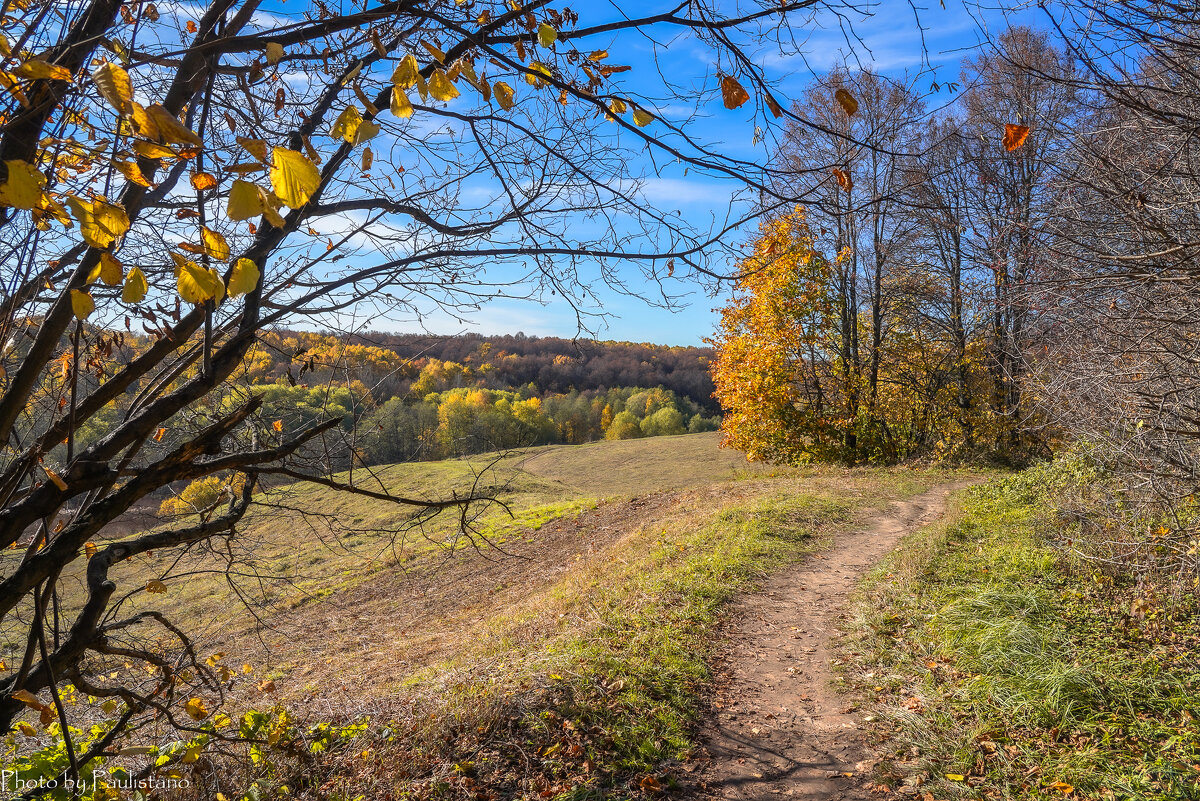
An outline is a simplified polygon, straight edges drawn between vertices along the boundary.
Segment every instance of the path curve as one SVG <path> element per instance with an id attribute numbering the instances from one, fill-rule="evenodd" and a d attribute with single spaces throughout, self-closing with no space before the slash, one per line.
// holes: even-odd
<path id="1" fill-rule="evenodd" d="M 696 796 L 740 801 L 787 798 L 827 801 L 856 801 L 870 799 L 869 775 L 875 761 L 867 750 L 854 707 L 833 689 L 836 629 L 848 597 L 860 579 L 909 532 L 943 515 L 948 494 L 966 483 L 944 484 L 918 496 L 892 503 L 888 509 L 848 532 L 836 536 L 833 547 L 771 577 L 762 590 L 734 603 L 726 644 L 715 663 L 716 681 L 709 714 L 700 729 L 700 750 L 691 768 Z"/>

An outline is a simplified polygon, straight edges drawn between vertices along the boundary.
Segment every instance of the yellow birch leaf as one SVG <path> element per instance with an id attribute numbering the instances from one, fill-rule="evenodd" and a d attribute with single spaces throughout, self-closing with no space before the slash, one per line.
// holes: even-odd
<path id="1" fill-rule="evenodd" d="M 216 268 L 208 268 L 210 283 L 214 291 L 213 300 L 218 304 L 224 299 L 226 294 L 225 287 L 221 274 Z"/>
<path id="2" fill-rule="evenodd" d="M 396 86 L 407 89 L 412 87 L 417 84 L 420 72 L 419 65 L 414 55 L 410 53 L 402 60 L 393 73 L 391 77 L 391 82 Z"/>
<path id="3" fill-rule="evenodd" d="M 103 252 L 100 257 L 99 264 L 99 276 L 106 286 L 115 286 L 120 285 L 124 277 L 123 265 L 111 254 L 107 252 Z"/>
<path id="4" fill-rule="evenodd" d="M 445 54 L 441 49 L 425 40 L 423 38 L 420 43 L 438 63 L 444 64 L 445 60 Z"/>
<path id="5" fill-rule="evenodd" d="M 135 133 L 146 140 L 156 140 L 160 138 L 157 124 L 144 107 L 135 101 L 131 101 L 129 114 Z"/>
<path id="6" fill-rule="evenodd" d="M 554 27 L 546 23 L 541 23 L 538 28 L 538 38 L 540 45 L 544 48 L 550 48 L 557 40 L 558 33 Z"/>
<path id="7" fill-rule="evenodd" d="M 339 139 L 349 142 L 353 142 L 355 133 L 362 122 L 362 116 L 356 106 L 350 105 L 345 108 L 334 121 L 330 131 L 330 136 L 335 139 Z"/>
<path id="8" fill-rule="evenodd" d="M 121 114 L 128 114 L 132 112 L 133 92 L 131 80 L 127 72 L 118 65 L 107 62 L 95 69 L 92 74 L 92 79 L 98 90 L 101 97 Z"/>
<path id="9" fill-rule="evenodd" d="M 268 65 L 275 65 L 280 61 L 284 54 L 284 48 L 280 43 L 274 42 L 268 42 L 265 46 L 265 54 Z"/>
<path id="10" fill-rule="evenodd" d="M 132 148 L 137 154 L 146 158 L 155 159 L 171 159 L 179 157 L 179 153 L 168 147 L 152 142 L 139 140 L 132 143 Z"/>
<path id="11" fill-rule="evenodd" d="M 235 138 L 239 145 L 251 155 L 261 162 L 266 163 L 268 158 L 268 153 L 267 144 L 264 140 L 258 139 L 253 139 L 239 136 Z"/>
<path id="12" fill-rule="evenodd" d="M 108 248 L 129 229 L 129 220 L 122 207 L 107 202 L 99 198 L 90 202 L 80 200 L 72 196 L 67 196 L 66 201 L 73 215 L 79 223 L 82 237 L 88 245 L 99 248 Z"/>
<path id="13" fill-rule="evenodd" d="M 430 77 L 428 83 L 429 93 L 435 99 L 443 102 L 447 102 L 459 96 L 459 92 L 455 86 L 451 82 L 444 71 L 440 70 L 435 70 Z"/>
<path id="14" fill-rule="evenodd" d="M 502 109 L 509 110 L 514 107 L 514 90 L 506 83 L 501 81 L 494 84 L 493 89 L 493 93 Z"/>
<path id="15" fill-rule="evenodd" d="M 146 295 L 148 287 L 145 277 L 141 270 L 135 266 L 127 274 L 123 288 L 121 297 L 123 302 L 127 304 L 135 304 L 140 302 Z"/>
<path id="16" fill-rule="evenodd" d="M 95 543 L 90 541 L 85 543 L 85 555 L 87 559 L 91 559 L 97 553 L 98 549 Z"/>
<path id="17" fill-rule="evenodd" d="M 404 90 L 401 86 L 397 85 L 392 88 L 390 111 L 397 117 L 406 119 L 411 117 L 413 113 L 413 108 Z"/>
<path id="18" fill-rule="evenodd" d="M 180 296 L 184 301 L 197 305 L 201 304 L 208 300 L 216 298 L 219 289 L 223 291 L 219 278 L 214 278 L 214 271 L 207 270 L 191 261 L 172 253 L 178 267 L 177 289 Z"/>
<path id="19" fill-rule="evenodd" d="M 363 150 L 361 158 L 361 170 L 365 172 L 369 171 L 373 163 L 373 153 L 372 148 L 368 147 Z"/>
<path id="20" fill-rule="evenodd" d="M 244 295 L 251 292 L 257 287 L 260 276 L 260 272 L 257 266 L 252 260 L 245 258 L 239 258 L 235 264 L 230 277 L 227 290 L 230 297 Z"/>
<path id="21" fill-rule="evenodd" d="M 31 164 L 22 160 L 8 160 L 4 162 L 8 176 L 0 186 L 0 205 L 29 210 L 38 206 L 43 196 L 43 188 L 46 183 L 46 177 Z"/>
<path id="22" fill-rule="evenodd" d="M 95 309 L 95 304 L 93 299 L 89 293 L 85 291 L 72 289 L 71 292 L 71 304 L 74 315 L 77 319 L 86 320 Z"/>
<path id="23" fill-rule="evenodd" d="M 844 88 L 839 88 L 835 93 L 835 99 L 843 109 L 848 116 L 851 116 L 857 112 L 858 108 L 858 102 L 850 92 Z"/>
<path id="24" fill-rule="evenodd" d="M 202 699 L 196 697 L 192 697 L 185 703 L 185 710 L 187 714 L 195 720 L 201 720 L 208 716 L 209 712 L 205 706 Z"/>
<path id="25" fill-rule="evenodd" d="M 17 725 L 22 734 L 28 737 L 34 737 L 37 733 L 36 729 L 30 724 L 24 721 L 20 721 Z"/>
<path id="26" fill-rule="evenodd" d="M 235 179 L 231 187 L 227 201 L 227 216 L 233 221 L 242 221 L 262 214 L 266 205 L 259 187 L 253 183 L 239 179 Z"/>
<path id="27" fill-rule="evenodd" d="M 358 127 L 352 140 L 352 144 L 357 146 L 371 139 L 379 133 L 382 127 L 378 124 L 370 121 L 363 121 Z"/>
<path id="28" fill-rule="evenodd" d="M 632 118 L 635 124 L 640 127 L 644 127 L 648 125 L 654 120 L 654 116 L 643 109 L 638 108 L 633 111 Z"/>
<path id="29" fill-rule="evenodd" d="M 45 79 L 70 81 L 72 77 L 71 71 L 65 67 L 54 65 L 39 59 L 29 59 L 14 69 L 13 73 L 19 77 L 34 80 Z"/>
<path id="30" fill-rule="evenodd" d="M 205 252 L 209 257 L 218 261 L 228 261 L 230 254 L 230 248 L 225 238 L 219 233 L 205 226 L 200 230 Z"/>
<path id="31" fill-rule="evenodd" d="M 146 179 L 137 163 L 133 161 L 123 161 L 121 162 L 115 162 L 114 166 L 125 178 L 131 182 L 148 188 L 152 186 L 150 182 Z"/>
<path id="32" fill-rule="evenodd" d="M 622 115 L 627 109 L 627 105 L 621 98 L 614 98 L 610 101 L 609 110 L 614 115 Z"/>
<path id="33" fill-rule="evenodd" d="M 275 147 L 273 151 L 273 163 L 270 174 L 274 192 L 284 204 L 293 209 L 301 208 L 319 187 L 321 179 L 320 174 L 315 165 L 301 153 L 290 149 Z"/>
<path id="34" fill-rule="evenodd" d="M 160 104 L 153 104 L 146 108 L 146 113 L 157 127 L 160 140 L 168 144 L 187 144 L 201 147 L 203 143 L 200 137 L 184 125 L 172 114 Z"/>

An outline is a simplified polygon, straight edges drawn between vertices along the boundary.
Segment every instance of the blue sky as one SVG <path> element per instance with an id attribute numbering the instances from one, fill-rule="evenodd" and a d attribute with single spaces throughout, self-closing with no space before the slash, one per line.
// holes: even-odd
<path id="1" fill-rule="evenodd" d="M 840 26 L 838 18 L 827 13 L 796 29 L 802 54 L 782 57 L 776 45 L 754 45 L 750 51 L 787 98 L 796 96 L 814 74 L 822 73 L 845 58 L 889 75 L 921 76 L 916 85 L 925 90 L 934 82 L 956 81 L 961 58 L 977 51 L 987 29 L 996 32 L 1010 19 L 1036 24 L 1036 11 L 1025 11 L 1015 3 L 1008 11 L 984 10 L 972 1 L 946 0 L 946 9 L 935 3 L 915 11 L 907 0 L 883 0 L 865 7 L 873 12 L 868 18 L 845 18 L 854 28 Z M 605 339 L 651 342 L 674 345 L 698 345 L 715 331 L 717 311 L 728 295 L 728 287 L 703 283 L 690 276 L 680 276 L 659 286 L 643 277 L 635 265 L 620 268 L 620 276 L 634 295 L 624 294 L 597 283 L 591 285 L 599 305 L 591 310 L 604 315 L 588 322 L 589 331 L 579 332 L 575 312 L 561 299 L 550 297 L 543 303 L 504 300 L 492 302 L 463 321 L 433 312 L 423 320 L 425 329 L 437 333 L 513 334 L 573 337 L 578 334 Z M 658 166 L 659 177 L 652 179 L 645 189 L 646 199 L 665 209 L 676 209 L 690 223 L 702 229 L 726 218 L 736 185 Z M 627 37 L 612 44 L 637 71 L 662 70 L 673 75 L 696 75 L 698 80 L 714 71 L 709 52 L 687 36 L 667 39 L 668 31 Z M 747 114 L 727 111 L 718 103 L 695 122 L 695 132 L 727 153 L 763 160 L 770 149 L 770 142 L 754 142 L 754 127 Z M 593 24 L 602 11 L 586 3 L 581 25 Z M 377 327 L 413 331 L 414 326 L 398 320 Z M 671 308 L 662 307 L 663 294 L 671 296 Z M 657 299 L 658 304 L 648 303 L 637 294 Z M 753 231 L 745 231 L 737 238 L 744 242 Z M 940 95 L 950 101 L 945 88 Z"/>

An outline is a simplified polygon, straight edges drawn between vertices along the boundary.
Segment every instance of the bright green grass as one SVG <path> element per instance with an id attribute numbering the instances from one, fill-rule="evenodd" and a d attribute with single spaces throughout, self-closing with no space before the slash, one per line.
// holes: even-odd
<path id="1" fill-rule="evenodd" d="M 861 672 L 847 674 L 882 706 L 881 728 L 890 735 L 891 756 L 883 765 L 886 780 L 931 791 L 934 798 L 1032 798 L 1059 797 L 1171 801 L 1200 798 L 1200 735 L 1194 721 L 1200 714 L 1200 669 L 1196 662 L 1200 620 L 1179 610 L 1157 621 L 1138 621 L 1128 615 L 1132 589 L 1097 577 L 1088 566 L 1072 564 L 1048 544 L 1048 535 L 1060 527 L 1041 488 L 1060 479 L 1052 465 L 966 492 L 949 521 L 914 533 L 869 579 L 857 605 L 857 618 L 849 643 Z"/>

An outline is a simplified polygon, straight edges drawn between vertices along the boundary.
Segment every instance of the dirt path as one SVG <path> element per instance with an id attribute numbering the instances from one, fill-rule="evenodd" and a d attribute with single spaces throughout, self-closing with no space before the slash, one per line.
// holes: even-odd
<path id="1" fill-rule="evenodd" d="M 696 794 L 720 799 L 776 799 L 782 797 L 825 801 L 869 799 L 868 778 L 874 762 L 864 744 L 855 709 L 832 688 L 835 628 L 849 594 L 865 572 L 891 550 L 906 533 L 942 515 L 948 493 L 961 485 L 943 485 L 914 498 L 897 502 L 856 530 L 838 536 L 833 547 L 771 578 L 761 592 L 746 597 L 735 606 L 727 644 L 716 665 L 717 685 L 709 717 L 701 729 L 702 750 L 695 766 Z"/>

